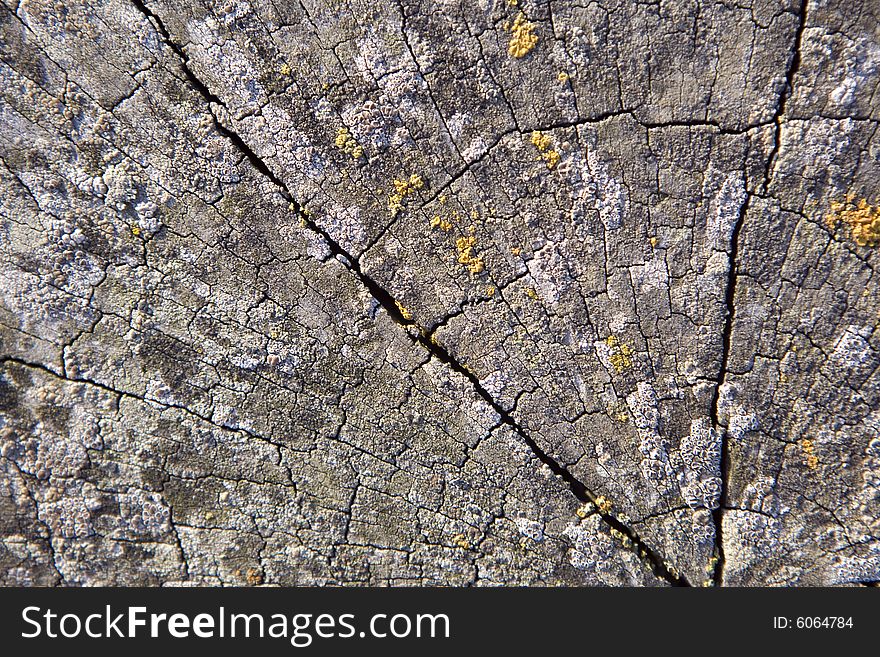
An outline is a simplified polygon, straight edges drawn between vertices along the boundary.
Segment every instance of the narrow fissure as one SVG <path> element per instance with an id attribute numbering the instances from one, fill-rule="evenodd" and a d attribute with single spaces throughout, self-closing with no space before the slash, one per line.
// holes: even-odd
<path id="1" fill-rule="evenodd" d="M 691 586 L 685 577 L 666 566 L 661 557 L 641 540 L 634 530 L 609 513 L 599 511 L 598 498 L 566 468 L 544 451 L 520 426 L 513 417 L 496 402 L 480 383 L 476 376 L 460 363 L 442 346 L 431 341 L 431 334 L 411 320 L 406 318 L 392 295 L 361 269 L 359 261 L 308 216 L 284 184 L 238 134 L 222 125 L 212 111 L 215 127 L 244 154 L 252 165 L 278 187 L 281 195 L 308 228 L 322 237 L 333 254 L 343 262 L 395 322 L 404 327 L 412 327 L 419 332 L 410 337 L 435 357 L 468 380 L 478 395 L 498 413 L 503 424 L 509 426 L 529 447 L 537 458 L 564 481 L 577 499 L 583 503 L 591 503 L 597 508 L 597 513 L 607 525 L 630 541 L 634 552 L 649 564 L 655 575 L 673 586 Z M 173 42 L 162 20 L 144 4 L 143 0 L 132 0 L 133 4 L 154 23 L 163 40 L 178 57 L 187 78 L 208 104 L 214 103 L 224 108 L 222 101 L 189 69 L 189 59 L 181 47 Z"/>
<path id="2" fill-rule="evenodd" d="M 730 464 L 729 445 L 727 438 L 727 426 L 720 423 L 718 408 L 721 388 L 726 379 L 731 346 L 734 316 L 734 303 L 737 280 L 737 265 L 740 233 L 753 195 L 747 191 L 731 235 L 728 276 L 725 292 L 725 307 L 727 311 L 722 336 L 722 349 L 720 366 L 710 408 L 710 416 L 713 425 L 720 435 L 721 445 L 720 469 L 721 487 L 719 506 L 712 511 L 716 537 L 716 560 L 713 572 L 713 581 L 717 587 L 722 585 L 725 563 L 723 544 L 723 514 L 727 503 L 728 481 Z"/>
<path id="3" fill-rule="evenodd" d="M 782 120 L 785 114 L 787 103 L 793 93 L 794 87 L 794 77 L 800 69 L 802 40 L 806 25 L 808 0 L 802 0 L 798 16 L 799 22 L 795 37 L 793 52 L 785 78 L 785 83 L 783 87 L 774 117 L 775 129 L 773 146 L 768 158 L 767 165 L 761 190 L 761 194 L 766 194 L 769 185 L 773 167 L 779 151 L 781 135 Z"/>
<path id="4" fill-rule="evenodd" d="M 676 586 L 691 586 L 683 576 L 670 570 L 659 556 L 641 540 L 634 530 L 623 523 L 612 514 L 599 511 L 598 497 L 591 491 L 567 469 L 549 455 L 523 430 L 512 416 L 496 402 L 480 383 L 476 376 L 450 355 L 444 347 L 433 342 L 426 332 L 422 331 L 417 340 L 421 344 L 436 358 L 467 379 L 482 399 L 491 406 L 500 417 L 503 424 L 509 426 L 527 444 L 538 459 L 565 482 L 576 498 L 583 503 L 592 503 L 596 508 L 598 514 L 606 524 L 626 537 L 632 544 L 635 552 L 650 564 L 655 575 Z"/>
<path id="5" fill-rule="evenodd" d="M 721 490 L 719 506 L 712 513 L 716 537 L 716 559 L 712 577 L 715 586 L 723 585 L 725 562 L 723 528 L 723 516 L 728 502 L 727 498 L 730 469 L 730 447 L 727 434 L 727 426 L 720 423 L 718 407 L 721 389 L 726 379 L 730 354 L 735 307 L 735 298 L 738 272 L 737 267 L 740 234 L 753 194 L 746 189 L 746 194 L 731 235 L 729 258 L 728 276 L 725 293 L 725 307 L 727 311 L 722 336 L 722 350 L 720 368 L 710 407 L 710 414 L 713 425 L 720 434 L 721 444 L 720 468 Z M 794 79 L 800 67 L 802 40 L 806 25 L 808 0 L 801 0 L 792 56 L 786 71 L 785 82 L 774 117 L 775 130 L 773 147 L 768 157 L 761 189 L 766 194 L 772 175 L 772 169 L 780 147 L 782 120 L 786 111 L 786 105 L 794 90 Z"/>

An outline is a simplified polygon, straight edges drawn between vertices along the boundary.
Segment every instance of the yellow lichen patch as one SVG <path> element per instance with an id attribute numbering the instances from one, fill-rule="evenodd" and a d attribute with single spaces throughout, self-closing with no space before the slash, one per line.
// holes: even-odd
<path id="1" fill-rule="evenodd" d="M 560 83 L 564 84 L 568 82 L 570 78 L 569 74 L 568 73 L 564 71 L 560 71 L 557 75 L 557 79 Z"/>
<path id="2" fill-rule="evenodd" d="M 589 515 L 595 510 L 595 506 L 590 502 L 586 502 L 579 507 L 575 512 L 578 518 L 584 519 Z"/>
<path id="3" fill-rule="evenodd" d="M 389 196 L 388 206 L 392 213 L 396 214 L 402 209 L 403 200 L 414 192 L 424 187 L 424 180 L 419 174 L 412 174 L 408 179 L 400 180 L 395 179 L 393 182 L 395 192 Z"/>
<path id="4" fill-rule="evenodd" d="M 452 537 L 451 541 L 454 546 L 458 548 L 466 550 L 470 548 L 470 544 L 467 540 L 464 534 L 459 533 Z"/>
<path id="5" fill-rule="evenodd" d="M 360 158 L 364 153 L 363 148 L 350 133 L 347 127 L 339 127 L 335 140 L 335 145 L 356 159 Z"/>
<path id="6" fill-rule="evenodd" d="M 131 231 L 134 236 L 136 237 L 140 235 L 141 231 L 140 227 L 136 225 L 135 225 L 131 227 Z"/>
<path id="7" fill-rule="evenodd" d="M 448 219 L 442 218 L 438 215 L 435 215 L 430 222 L 430 227 L 433 229 L 439 228 L 447 233 L 452 227 L 452 223 Z"/>
<path id="8" fill-rule="evenodd" d="M 483 271 L 484 267 L 484 263 L 483 258 L 475 255 L 474 252 L 476 239 L 473 235 L 460 237 L 456 241 L 456 247 L 458 254 L 458 263 L 465 265 L 470 273 L 477 274 Z"/>
<path id="9" fill-rule="evenodd" d="M 526 293 L 530 298 L 534 300 L 538 300 L 539 296 L 535 288 L 531 287 L 527 287 L 529 288 L 526 288 Z"/>
<path id="10" fill-rule="evenodd" d="M 801 449 L 805 457 L 805 464 L 812 470 L 817 469 L 819 461 L 818 458 L 815 454 L 815 446 L 811 439 L 802 439 L 800 442 Z"/>
<path id="11" fill-rule="evenodd" d="M 860 246 L 877 246 L 880 242 L 880 205 L 870 205 L 864 198 L 856 203 L 854 195 L 849 194 L 844 201 L 835 201 L 830 204 L 830 212 L 826 219 L 830 228 L 834 228 L 841 221 L 849 226 L 853 240 Z"/>
<path id="12" fill-rule="evenodd" d="M 612 528 L 609 533 L 615 538 L 620 541 L 622 545 L 626 548 L 632 547 L 632 542 L 630 538 L 620 531 Z"/>
<path id="13" fill-rule="evenodd" d="M 519 256 L 521 253 L 522 249 L 519 247 L 511 247 L 510 252 L 515 256 Z"/>
<path id="14" fill-rule="evenodd" d="M 614 368 L 616 372 L 621 373 L 632 366 L 632 356 L 634 352 L 630 346 L 623 343 L 614 335 L 610 335 L 605 341 L 605 344 L 611 349 L 611 353 L 609 357 L 609 361 Z"/>
<path id="15" fill-rule="evenodd" d="M 551 150 L 544 153 L 542 153 L 542 157 L 545 161 L 547 168 L 552 170 L 559 162 L 561 158 L 560 154 L 555 150 Z"/>
<path id="16" fill-rule="evenodd" d="M 494 296 L 496 292 L 496 288 L 493 286 L 488 286 L 486 290 L 486 292 L 487 296 L 492 297 Z"/>
<path id="17" fill-rule="evenodd" d="M 531 134 L 531 142 L 540 152 L 544 152 L 551 147 L 552 141 L 550 137 L 539 131 L 533 131 Z"/>
<path id="18" fill-rule="evenodd" d="M 651 236 L 649 239 L 650 244 L 652 248 L 656 248 L 657 245 L 659 240 L 656 236 Z"/>
<path id="19" fill-rule="evenodd" d="M 715 569 L 720 558 L 716 555 L 713 555 L 708 561 L 705 570 L 706 574 L 711 574 L 715 572 Z M 704 586 L 708 585 L 708 586 L 712 586 L 712 580 L 709 580 L 709 584 L 704 583 Z"/>
<path id="20" fill-rule="evenodd" d="M 520 12 L 510 27 L 511 35 L 508 51 L 510 55 L 515 58 L 522 58 L 533 50 L 538 41 L 538 37 L 534 33 L 535 25 L 526 20 L 524 13 Z"/>
<path id="21" fill-rule="evenodd" d="M 280 71 L 281 75 L 287 76 L 291 74 L 292 70 L 289 64 L 285 63 L 280 67 Z"/>
<path id="22" fill-rule="evenodd" d="M 553 143 L 550 137 L 539 131 L 533 131 L 531 134 L 531 142 L 537 149 L 541 157 L 545 162 L 547 168 L 552 170 L 559 162 L 561 157 L 558 151 L 552 148 Z"/>
<path id="23" fill-rule="evenodd" d="M 412 312 L 402 305 L 399 301 L 395 300 L 395 304 L 400 312 L 402 317 L 407 321 L 412 320 L 413 316 Z"/>
<path id="24" fill-rule="evenodd" d="M 622 423 L 625 423 L 629 421 L 629 411 L 625 401 L 619 400 L 614 403 L 606 405 L 606 411 L 610 418 L 611 417 Z"/>
<path id="25" fill-rule="evenodd" d="M 338 148 L 344 148 L 349 141 L 352 138 L 349 131 L 346 127 L 340 127 L 337 132 L 335 143 Z"/>
<path id="26" fill-rule="evenodd" d="M 604 496 L 600 496 L 596 498 L 596 505 L 600 513 L 605 514 L 609 513 L 613 505 L 612 501 L 608 498 Z"/>

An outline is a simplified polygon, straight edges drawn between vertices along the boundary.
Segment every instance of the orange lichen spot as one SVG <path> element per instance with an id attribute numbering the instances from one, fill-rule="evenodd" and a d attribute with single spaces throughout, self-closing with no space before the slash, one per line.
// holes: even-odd
<path id="1" fill-rule="evenodd" d="M 354 138 L 346 127 L 342 127 L 338 129 L 335 141 L 336 146 L 352 156 L 355 159 L 362 157 L 364 153 L 362 146 Z"/>
<path id="2" fill-rule="evenodd" d="M 817 469 L 819 462 L 818 458 L 815 453 L 815 447 L 813 441 L 808 439 L 801 439 L 800 445 L 805 458 L 806 465 L 812 470 Z"/>
<path id="3" fill-rule="evenodd" d="M 520 12 L 510 27 L 511 37 L 509 44 L 508 51 L 509 55 L 515 58 L 521 58 L 525 56 L 533 50 L 538 41 L 538 37 L 534 33 L 535 25 L 527 20 L 524 14 Z"/>
<path id="4" fill-rule="evenodd" d="M 511 247 L 510 251 L 514 256 L 518 256 L 521 254 L 522 250 L 520 247 Z"/>
<path id="5" fill-rule="evenodd" d="M 258 586 L 263 584 L 264 578 L 262 573 L 257 569 L 253 568 L 249 568 L 246 573 L 246 581 L 249 586 Z"/>
<path id="6" fill-rule="evenodd" d="M 412 312 L 402 305 L 399 301 L 395 300 L 395 304 L 400 312 L 402 317 L 407 321 L 412 320 L 413 316 Z"/>
<path id="7" fill-rule="evenodd" d="M 830 204 L 830 212 L 826 218 L 829 228 L 833 228 L 841 221 L 849 226 L 853 240 L 860 246 L 877 246 L 880 242 L 880 205 L 871 205 L 864 198 L 856 202 L 854 195 L 848 194 L 844 201 L 835 201 Z"/>
<path id="8" fill-rule="evenodd" d="M 414 192 L 424 187 L 424 180 L 419 174 L 413 174 L 407 179 L 401 180 L 395 179 L 393 182 L 395 192 L 389 196 L 389 200 L 388 205 L 393 214 L 397 214 L 403 207 L 403 200 Z"/>
<path id="9" fill-rule="evenodd" d="M 652 235 L 649 239 L 650 244 L 652 248 L 656 248 L 657 245 L 659 241 L 657 237 Z"/>
<path id="10" fill-rule="evenodd" d="M 552 170 L 559 162 L 561 157 L 558 151 L 552 148 L 552 141 L 550 137 L 539 131 L 533 131 L 531 134 L 531 143 L 535 146 L 548 169 Z"/>
<path id="11" fill-rule="evenodd" d="M 496 292 L 496 288 L 493 286 L 488 286 L 486 290 L 486 292 L 487 296 L 492 297 L 494 296 Z"/>
<path id="12" fill-rule="evenodd" d="M 476 243 L 476 238 L 472 235 L 459 237 L 456 241 L 456 247 L 458 254 L 458 263 L 465 265 L 470 273 L 477 274 L 484 270 L 484 263 L 483 258 L 475 255 L 474 251 Z"/>
<path id="13" fill-rule="evenodd" d="M 612 501 L 608 498 L 604 496 L 600 496 L 596 498 L 596 506 L 600 513 L 605 514 L 609 513 L 613 505 Z"/>
<path id="14" fill-rule="evenodd" d="M 621 373 L 632 366 L 632 356 L 634 352 L 630 346 L 623 343 L 614 335 L 610 335 L 604 342 L 611 350 L 611 354 L 609 357 L 609 361 L 614 368 L 616 372 Z"/>

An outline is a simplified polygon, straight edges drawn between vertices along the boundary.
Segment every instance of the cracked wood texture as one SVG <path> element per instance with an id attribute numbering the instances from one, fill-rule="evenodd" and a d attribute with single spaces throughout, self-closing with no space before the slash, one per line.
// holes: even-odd
<path id="1" fill-rule="evenodd" d="M 201 0 L 1 0 L 0 47 L 0 581 L 8 585 L 359 584 L 382 585 L 849 585 L 880 580 L 880 347 L 877 252 L 880 236 L 880 4 L 875 0 L 514 1 Z"/>

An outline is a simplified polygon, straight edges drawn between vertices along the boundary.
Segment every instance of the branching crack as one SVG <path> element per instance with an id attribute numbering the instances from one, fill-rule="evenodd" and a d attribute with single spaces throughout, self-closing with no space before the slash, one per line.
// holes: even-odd
<path id="1" fill-rule="evenodd" d="M 591 491 L 566 468 L 541 449 L 516 421 L 485 389 L 474 374 L 449 354 L 445 348 L 433 342 L 428 332 L 403 315 L 391 294 L 361 269 L 360 262 L 310 218 L 295 199 L 285 184 L 255 152 L 233 131 L 222 125 L 212 111 L 215 125 L 220 133 L 227 137 L 248 159 L 255 168 L 278 187 L 282 196 L 306 227 L 322 237 L 330 250 L 358 279 L 395 322 L 404 327 L 414 327 L 417 331 L 413 339 L 435 357 L 468 380 L 478 395 L 498 413 L 504 423 L 517 433 L 530 448 L 537 458 L 564 481 L 578 500 L 584 503 L 590 502 L 597 506 L 598 496 Z M 644 543 L 635 531 L 612 514 L 600 512 L 600 516 L 609 527 L 627 538 L 632 544 L 633 548 L 651 567 L 656 576 L 675 586 L 690 586 L 686 578 L 668 567 L 656 552 Z M 163 41 L 179 58 L 187 78 L 208 104 L 216 104 L 224 108 L 224 103 L 199 79 L 189 66 L 189 59 L 182 47 L 174 43 L 162 20 L 140 0 L 131 0 L 143 15 L 153 22 Z"/>

